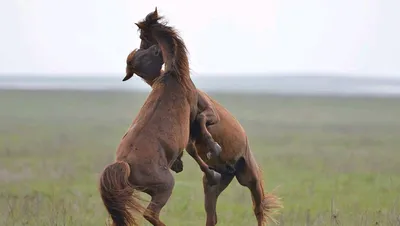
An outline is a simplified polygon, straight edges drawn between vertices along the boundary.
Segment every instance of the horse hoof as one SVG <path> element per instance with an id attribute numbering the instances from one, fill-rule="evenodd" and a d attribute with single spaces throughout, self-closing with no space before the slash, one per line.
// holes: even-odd
<path id="1" fill-rule="evenodd" d="M 218 143 L 216 142 L 214 142 L 214 146 L 212 152 L 208 152 L 206 155 L 208 160 L 210 160 L 210 159 L 219 157 L 222 151 L 222 149 Z"/>
<path id="2" fill-rule="evenodd" d="M 221 174 L 213 170 L 210 170 L 208 174 L 208 184 L 212 186 L 215 185 L 216 185 L 220 182 L 221 178 Z"/>
<path id="3" fill-rule="evenodd" d="M 215 157 L 219 157 L 222 151 L 222 149 L 220 145 L 216 142 L 214 142 L 214 155 Z"/>
<path id="4" fill-rule="evenodd" d="M 209 161 L 212 157 L 212 153 L 211 152 L 207 152 L 206 156 Z"/>

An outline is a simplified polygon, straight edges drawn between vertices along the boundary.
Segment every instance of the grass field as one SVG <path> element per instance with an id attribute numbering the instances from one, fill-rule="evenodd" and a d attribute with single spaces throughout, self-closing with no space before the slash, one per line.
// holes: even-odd
<path id="1" fill-rule="evenodd" d="M 282 225 L 400 225 L 400 99 L 368 98 L 285 97 L 263 95 L 211 94 L 234 114 L 248 132 L 251 147 L 263 171 L 267 191 L 279 186 L 275 193 L 282 197 L 284 208 L 280 219 Z M 116 147 L 148 94 L 115 92 L 29 91 L 0 91 L 0 225 L 105 225 L 107 216 L 97 190 L 98 175 L 107 164 L 113 161 Z M 184 154 L 184 172 L 175 175 L 176 183 L 173 194 L 163 211 L 161 217 L 167 225 L 204 225 L 203 195 L 200 171 L 194 161 Z M 220 197 L 217 209 L 219 225 L 240 226 L 257 225 L 253 215 L 250 193 L 234 181 Z"/>

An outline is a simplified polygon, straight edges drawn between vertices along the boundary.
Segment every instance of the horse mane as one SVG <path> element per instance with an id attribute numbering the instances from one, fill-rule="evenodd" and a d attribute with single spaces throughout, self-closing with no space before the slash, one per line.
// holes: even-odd
<path id="1" fill-rule="evenodd" d="M 164 19 L 164 17 L 158 15 L 157 7 L 156 7 L 154 12 L 150 12 L 145 18 L 137 23 L 134 23 L 137 25 L 139 30 L 148 30 L 150 26 L 157 23 L 162 19 Z"/>
<path id="2" fill-rule="evenodd" d="M 185 44 L 183 40 L 180 36 L 175 28 L 171 26 L 168 26 L 166 21 L 159 21 L 163 19 L 163 17 L 158 15 L 156 7 L 155 11 L 148 14 L 145 19 L 136 24 L 142 31 L 149 34 L 157 43 L 161 49 L 165 65 L 165 71 L 164 75 L 170 74 L 172 76 L 176 77 L 177 80 L 187 87 L 194 86 L 190 78 L 190 70 L 188 56 L 188 52 Z"/>

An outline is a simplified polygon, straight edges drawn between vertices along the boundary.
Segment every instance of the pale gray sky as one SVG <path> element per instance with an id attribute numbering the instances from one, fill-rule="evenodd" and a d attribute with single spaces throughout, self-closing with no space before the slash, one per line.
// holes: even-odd
<path id="1" fill-rule="evenodd" d="M 248 0 L 244 1 L 210 0 L 195 1 L 173 0 L 163 1 L 109 0 L 1 0 L 0 7 L 1 50 L 0 61 L 0 73 L 124 73 L 126 56 L 134 48 L 139 47 L 139 37 L 134 24 L 157 6 L 161 14 L 166 16 L 171 24 L 180 30 L 190 52 L 190 61 L 193 72 L 199 74 L 208 72 L 225 73 L 265 72 L 270 73 L 301 72 L 318 72 L 368 74 L 400 76 L 400 0 Z"/>

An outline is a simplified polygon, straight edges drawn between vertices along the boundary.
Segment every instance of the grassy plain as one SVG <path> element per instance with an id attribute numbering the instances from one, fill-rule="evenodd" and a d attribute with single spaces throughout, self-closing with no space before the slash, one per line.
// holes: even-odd
<path id="1" fill-rule="evenodd" d="M 284 207 L 280 220 L 282 225 L 400 225 L 400 99 L 369 98 L 298 97 L 263 95 L 210 94 L 229 109 L 242 124 L 248 133 L 251 147 L 263 171 L 267 190 L 280 186 L 276 192 L 283 199 Z M 114 160 L 115 148 L 142 104 L 147 94 L 143 93 L 64 91 L 0 91 L 0 225 L 104 225 L 107 217 L 97 190 L 97 178 L 104 166 Z M 205 217 L 201 179 L 201 173 L 194 161 L 184 154 L 184 172 L 175 175 L 176 183 L 173 194 L 163 211 L 161 216 L 167 225 L 204 225 Z M 218 203 L 218 225 L 244 226 L 257 224 L 252 212 L 250 193 L 234 180 L 221 196 Z"/>

